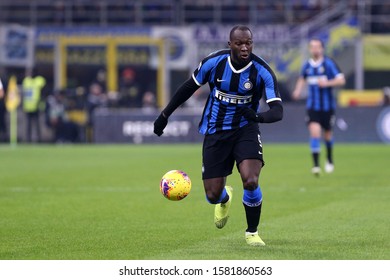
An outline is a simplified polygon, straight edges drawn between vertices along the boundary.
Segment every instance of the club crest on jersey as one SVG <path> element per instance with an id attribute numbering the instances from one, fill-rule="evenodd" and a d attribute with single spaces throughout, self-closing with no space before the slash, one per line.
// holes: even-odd
<path id="1" fill-rule="evenodd" d="M 243 87 L 247 90 L 248 90 L 252 89 L 253 85 L 249 80 L 247 81 L 243 84 Z"/>

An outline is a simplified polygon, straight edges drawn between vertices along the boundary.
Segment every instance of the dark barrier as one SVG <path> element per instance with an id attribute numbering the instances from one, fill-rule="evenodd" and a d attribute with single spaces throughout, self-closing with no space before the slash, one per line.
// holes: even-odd
<path id="1" fill-rule="evenodd" d="M 338 108 L 336 112 L 336 118 L 334 128 L 334 137 L 336 142 L 354 142 L 358 143 L 365 142 L 386 142 L 390 143 L 390 108 L 376 107 L 353 107 L 349 108 Z M 284 118 L 281 122 L 272 124 L 261 124 L 262 140 L 270 142 L 307 142 L 309 139 L 305 118 L 305 109 L 303 105 L 292 105 L 286 104 L 284 112 Z"/>
<path id="2" fill-rule="evenodd" d="M 157 137 L 153 132 L 153 123 L 159 112 L 154 112 L 139 110 L 120 110 L 98 109 L 94 115 L 94 142 L 99 143 L 169 143 L 192 142 L 200 142 L 202 138 L 197 129 L 201 113 L 189 113 L 179 110 L 170 117 L 169 123 L 161 137 Z"/>
<path id="3" fill-rule="evenodd" d="M 154 112 L 139 110 L 124 110 L 100 109 L 94 113 L 94 142 L 99 143 L 168 143 L 193 142 L 201 142 L 203 138 L 198 132 L 198 125 L 202 111 L 193 112 L 185 109 L 178 110 L 170 117 L 168 125 L 162 137 L 159 137 L 153 134 L 153 124 L 158 112 Z M 390 107 L 353 107 L 351 108 L 340 108 L 337 110 L 335 126 L 335 140 L 338 142 L 385 142 L 390 143 Z M 308 141 L 308 133 L 305 122 L 305 109 L 303 105 L 289 104 L 285 104 L 284 118 L 281 122 L 270 124 L 260 124 L 263 142 L 272 143 L 296 143 Z"/>

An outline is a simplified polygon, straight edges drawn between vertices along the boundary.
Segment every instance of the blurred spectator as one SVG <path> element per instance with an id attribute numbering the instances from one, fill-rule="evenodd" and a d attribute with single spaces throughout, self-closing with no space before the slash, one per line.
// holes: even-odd
<path id="1" fill-rule="evenodd" d="M 86 104 L 88 116 L 88 124 L 89 126 L 93 126 L 93 113 L 96 108 L 101 107 L 106 107 L 108 98 L 103 89 L 99 84 L 94 82 L 90 85 L 87 100 L 87 106 Z"/>
<path id="2" fill-rule="evenodd" d="M 47 98 L 46 109 L 46 123 L 54 132 L 54 143 L 60 143 L 79 142 L 79 128 L 77 124 L 69 120 L 66 111 L 66 96 L 64 91 L 57 91 L 52 95 Z"/>
<path id="3" fill-rule="evenodd" d="M 143 96 L 142 104 L 142 108 L 144 112 L 154 112 L 157 107 L 156 106 L 156 97 L 154 93 L 150 91 L 146 91 Z"/>
<path id="4" fill-rule="evenodd" d="M 36 75 L 35 70 L 28 70 L 27 76 L 23 80 L 22 86 L 23 88 L 23 110 L 26 114 L 27 124 L 26 138 L 27 142 L 32 142 L 32 128 L 33 124 L 35 124 L 37 136 L 37 141 L 41 143 L 41 133 L 39 117 L 40 110 L 41 94 L 42 89 L 46 84 L 45 78 L 39 75 Z"/>
<path id="5" fill-rule="evenodd" d="M 3 85 L 1 79 L 0 80 L 0 142 L 2 142 L 6 140 L 7 128 L 6 129 L 5 116 L 6 112 L 5 101 L 5 93 Z"/>
<path id="6" fill-rule="evenodd" d="M 102 89 L 103 92 L 107 92 L 107 88 L 106 71 L 103 69 L 101 69 L 97 72 L 96 77 L 96 78 L 94 82 L 95 83 L 99 84 Z"/>
<path id="7" fill-rule="evenodd" d="M 143 96 L 142 94 L 141 85 L 137 81 L 136 76 L 136 72 L 131 68 L 125 68 L 122 73 L 119 86 L 119 97 L 118 104 L 120 107 L 133 108 L 140 108 L 142 105 L 142 100 Z"/>

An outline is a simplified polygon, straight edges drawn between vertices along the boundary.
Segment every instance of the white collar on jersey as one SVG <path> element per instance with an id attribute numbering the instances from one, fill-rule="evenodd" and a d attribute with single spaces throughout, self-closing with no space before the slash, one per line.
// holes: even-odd
<path id="1" fill-rule="evenodd" d="M 324 59 L 325 58 L 322 58 L 318 60 L 316 60 L 316 61 L 312 58 L 309 59 L 309 64 L 313 67 L 317 67 L 323 63 Z"/>
<path id="2" fill-rule="evenodd" d="M 253 63 L 251 60 L 245 67 L 244 67 L 238 70 L 236 70 L 233 66 L 231 62 L 231 58 L 229 55 L 228 59 L 229 65 L 231 69 L 234 73 L 240 73 L 244 71 L 250 67 Z"/>

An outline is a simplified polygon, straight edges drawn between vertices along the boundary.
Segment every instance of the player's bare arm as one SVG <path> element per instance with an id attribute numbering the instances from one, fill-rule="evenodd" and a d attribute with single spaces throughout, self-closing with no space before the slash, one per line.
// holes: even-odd
<path id="1" fill-rule="evenodd" d="M 324 79 L 319 80 L 318 82 L 318 86 L 322 88 L 331 87 L 337 87 L 344 86 L 346 81 L 344 75 L 340 74 L 333 79 L 328 80 Z"/>
<path id="2" fill-rule="evenodd" d="M 301 76 L 300 76 L 297 81 L 295 88 L 292 94 L 292 98 L 295 100 L 298 100 L 300 97 L 303 89 L 306 83 L 304 78 Z"/>

